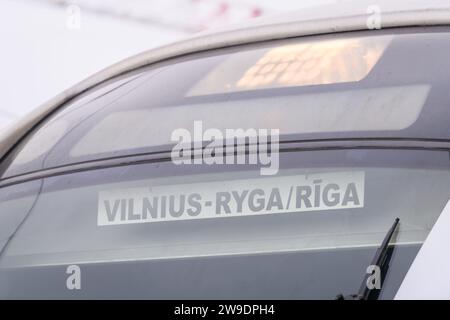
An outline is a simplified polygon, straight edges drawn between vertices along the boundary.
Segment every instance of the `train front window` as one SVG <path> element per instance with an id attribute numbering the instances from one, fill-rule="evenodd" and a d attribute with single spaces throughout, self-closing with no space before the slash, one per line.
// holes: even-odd
<path id="1" fill-rule="evenodd" d="M 205 128 L 215 128 L 221 130 L 241 128 L 279 128 L 281 141 L 293 141 L 364 138 L 441 139 L 449 136 L 444 124 L 450 121 L 446 107 L 450 102 L 444 84 L 448 82 L 448 74 L 444 71 L 450 67 L 445 40 L 449 35 L 438 29 L 434 32 L 381 31 L 375 34 L 362 32 L 284 40 L 195 54 L 140 69 L 92 89 L 64 106 L 38 127 L 9 156 L 0 167 L 0 174 L 5 178 L 29 172 L 88 161 L 170 150 L 173 144 L 171 133 L 178 128 L 192 130 L 194 121 L 201 120 Z M 434 59 L 422 60 L 421 51 L 425 46 L 436 53 Z"/>
<path id="2" fill-rule="evenodd" d="M 259 169 L 201 165 L 184 168 L 168 162 L 135 165 L 75 173 L 41 179 L 36 187 L 29 186 L 33 181 L 1 189 L 0 218 L 7 222 L 10 215 L 28 211 L 27 218 L 5 247 L 0 263 L 0 297 L 69 298 L 116 298 L 237 299 L 241 298 L 332 299 L 339 293 L 349 294 L 357 291 L 372 257 L 395 218 L 399 217 L 401 222 L 392 242 L 395 246 L 380 298 L 387 299 L 393 298 L 420 247 L 446 203 L 450 192 L 449 152 L 439 151 L 385 150 L 331 150 L 327 151 L 292 152 L 280 154 L 280 172 L 275 176 L 261 176 Z M 82 274 L 82 290 L 67 290 L 66 286 L 66 269 L 72 265 L 79 266 Z"/>
<path id="3" fill-rule="evenodd" d="M 392 299 L 420 248 L 448 200 L 450 192 L 449 149 L 450 98 L 448 94 L 450 34 L 442 28 L 421 29 L 383 30 L 375 33 L 359 32 L 273 41 L 199 53 L 176 58 L 136 70 L 93 88 L 70 101 L 39 124 L 5 157 L 0 166 L 0 298 L 9 298 L 289 299 L 333 299 L 338 294 L 356 294 L 376 250 L 396 217 L 401 219 L 392 239 L 391 262 L 379 298 Z M 194 127 L 197 122 L 217 133 L 232 130 L 278 130 L 277 171 L 262 175 L 262 163 L 210 162 L 211 154 L 198 163 L 177 163 L 173 157 L 174 146 L 173 133 L 179 129 L 194 133 L 193 145 L 208 142 L 204 135 L 196 136 Z M 67 281 L 69 270 L 81 270 L 81 289 L 68 288 Z M 434 52 L 434 59 L 423 60 L 423 48 Z M 242 145 L 222 138 L 225 147 Z M 250 157 L 257 151 L 248 147 L 244 156 Z"/>

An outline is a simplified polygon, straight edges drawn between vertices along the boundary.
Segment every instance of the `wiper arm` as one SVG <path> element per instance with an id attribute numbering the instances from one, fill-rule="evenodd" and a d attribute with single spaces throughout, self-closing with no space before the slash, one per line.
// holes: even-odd
<path id="1" fill-rule="evenodd" d="M 392 252 L 389 253 L 389 244 L 400 220 L 399 218 L 396 218 L 393 224 L 386 235 L 381 245 L 377 250 L 372 260 L 371 265 L 380 267 L 381 273 L 381 285 L 383 282 L 385 273 L 386 273 L 389 267 L 389 262 L 392 256 Z M 346 296 L 339 294 L 336 298 L 336 300 L 369 300 L 369 298 L 373 298 L 377 299 L 379 294 L 380 290 L 376 290 L 376 296 L 374 292 L 375 297 L 371 297 L 373 289 L 369 289 L 367 282 L 371 274 L 366 274 L 363 280 L 359 290 L 358 294 L 353 294 Z"/>

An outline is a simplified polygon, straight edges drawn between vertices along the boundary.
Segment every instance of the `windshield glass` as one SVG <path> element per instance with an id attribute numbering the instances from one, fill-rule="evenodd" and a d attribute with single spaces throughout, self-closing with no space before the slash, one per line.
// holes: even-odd
<path id="1" fill-rule="evenodd" d="M 392 300 L 418 251 L 450 197 L 449 97 L 447 86 L 450 80 L 449 35 L 437 27 L 425 32 L 421 29 L 350 33 L 274 41 L 200 53 L 163 62 L 131 72 L 96 87 L 74 99 L 43 121 L 2 160 L 0 167 L 0 298 L 291 299 L 329 299 L 357 292 L 376 251 L 397 216 L 401 219 L 390 243 L 395 245 L 379 297 Z M 73 291 L 67 281 L 71 270 L 81 270 L 81 287 Z M 423 48 L 434 53 L 434 59 L 423 60 Z"/>
<path id="2" fill-rule="evenodd" d="M 445 129 L 450 117 L 446 107 L 450 102 L 445 85 L 449 77 L 446 71 L 450 67 L 446 47 L 448 34 L 438 31 L 422 33 L 367 33 L 363 32 L 285 40 L 214 51 L 177 59 L 139 70 L 96 88 L 67 104 L 36 129 L 8 158 L 2 166 L 4 178 L 41 169 L 88 161 L 172 149 L 171 133 L 178 127 L 193 131 L 194 121 L 201 120 L 204 128 L 215 128 L 222 131 L 228 128 L 279 128 L 281 141 L 295 141 L 357 138 L 450 139 L 449 131 Z M 434 53 L 433 59 L 422 59 L 424 46 Z"/>
<path id="3" fill-rule="evenodd" d="M 395 218 L 399 217 L 401 222 L 392 242 L 396 246 L 381 296 L 384 300 L 393 298 L 417 252 L 447 201 L 450 190 L 449 152 L 440 151 L 376 150 L 333 150 L 286 153 L 280 155 L 280 172 L 275 176 L 261 176 L 258 168 L 232 168 L 221 165 L 177 166 L 169 162 L 136 165 L 63 175 L 40 180 L 40 189 L 31 185 L 34 181 L 1 189 L 0 217 L 6 224 L 8 215 L 28 211 L 28 216 L 4 250 L 0 263 L 0 297 L 165 298 L 216 298 L 237 299 L 241 298 L 332 299 L 339 293 L 356 293 L 375 252 Z M 65 288 L 65 269 L 71 265 L 80 266 L 87 285 L 75 295 Z M 106 281 L 98 282 L 95 277 L 102 277 Z"/>

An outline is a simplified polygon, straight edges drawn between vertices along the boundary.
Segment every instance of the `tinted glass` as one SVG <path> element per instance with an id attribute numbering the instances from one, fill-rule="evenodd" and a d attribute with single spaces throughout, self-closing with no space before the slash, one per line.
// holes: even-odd
<path id="1" fill-rule="evenodd" d="M 400 217 L 400 225 L 392 240 L 390 268 L 381 291 L 381 299 L 393 298 L 413 260 L 448 199 L 450 188 L 448 147 L 430 147 L 425 143 L 448 140 L 448 86 L 448 34 L 437 28 L 431 30 L 366 32 L 288 40 L 203 53 L 169 61 L 133 72 L 99 86 L 66 104 L 29 134 L 0 164 L 0 298 L 174 298 L 178 299 L 245 298 L 334 298 L 338 293 L 349 294 L 357 292 L 374 254 L 396 217 Z M 229 128 L 279 128 L 282 145 L 278 175 L 262 177 L 259 165 L 177 165 L 170 161 L 171 133 L 179 127 L 191 130 L 195 120 L 201 120 L 204 126 L 221 130 Z M 343 141 L 386 141 L 384 146 L 339 145 Z M 70 288 L 71 270 L 80 270 L 81 289 Z M 430 52 L 434 53 L 433 59 L 422 59 Z M 424 145 L 407 145 L 413 140 Z"/>
<path id="2" fill-rule="evenodd" d="M 136 165 L 69 174 L 43 179 L 40 192 L 28 187 L 32 182 L 20 184 L 21 193 L 13 186 L 0 189 L 0 195 L 7 200 L 0 203 L 0 212 L 29 215 L 5 248 L 0 261 L 0 296 L 4 298 L 201 298 L 205 299 L 218 298 L 234 299 L 245 298 L 315 298 L 332 299 L 339 293 L 349 294 L 357 291 L 373 255 L 396 217 L 402 219 L 392 242 L 395 246 L 387 278 L 383 284 L 381 298 L 392 299 L 417 252 L 447 201 L 450 191 L 449 152 L 437 151 L 351 150 L 285 153 L 281 155 L 281 170 L 277 176 L 262 177 L 257 167 L 234 167 L 219 165 L 177 166 L 169 162 Z M 68 277 L 67 270 L 73 264 L 81 269 L 81 290 L 69 290 L 66 286 Z M 37 197 L 32 208 L 17 207 L 17 203 L 27 203 Z M 310 194 L 305 196 L 304 190 L 309 188 Z"/>
<path id="3" fill-rule="evenodd" d="M 202 120 L 205 127 L 223 128 L 280 128 L 281 141 L 318 139 L 363 138 L 449 139 L 449 114 L 447 107 L 450 101 L 447 91 L 450 45 L 449 34 L 433 28 L 437 31 L 419 33 L 403 32 L 351 33 L 273 42 L 205 53 L 171 61 L 139 71 L 135 78 L 122 78 L 118 87 L 114 80 L 109 91 L 103 85 L 84 96 L 82 101 L 76 100 L 69 103 L 29 136 L 3 164 L 3 177 L 84 161 L 171 149 L 171 132 L 178 127 L 192 129 L 193 120 Z M 432 59 L 424 59 L 430 52 L 434 53 Z"/>

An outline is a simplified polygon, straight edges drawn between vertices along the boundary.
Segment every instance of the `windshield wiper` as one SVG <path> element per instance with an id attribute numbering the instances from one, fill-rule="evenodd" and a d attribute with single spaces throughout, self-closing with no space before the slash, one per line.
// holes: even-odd
<path id="1" fill-rule="evenodd" d="M 371 265 L 379 267 L 381 272 L 381 286 L 384 281 L 385 275 L 389 267 L 389 262 L 391 258 L 394 246 L 391 251 L 389 248 L 389 244 L 400 220 L 399 218 L 396 218 L 393 224 L 387 233 L 381 245 L 377 250 L 373 258 Z M 368 279 L 372 274 L 366 274 L 363 280 L 358 293 L 345 296 L 341 294 L 337 295 L 335 300 L 368 300 L 377 299 L 379 295 L 381 289 L 370 289 L 367 283 Z"/>

